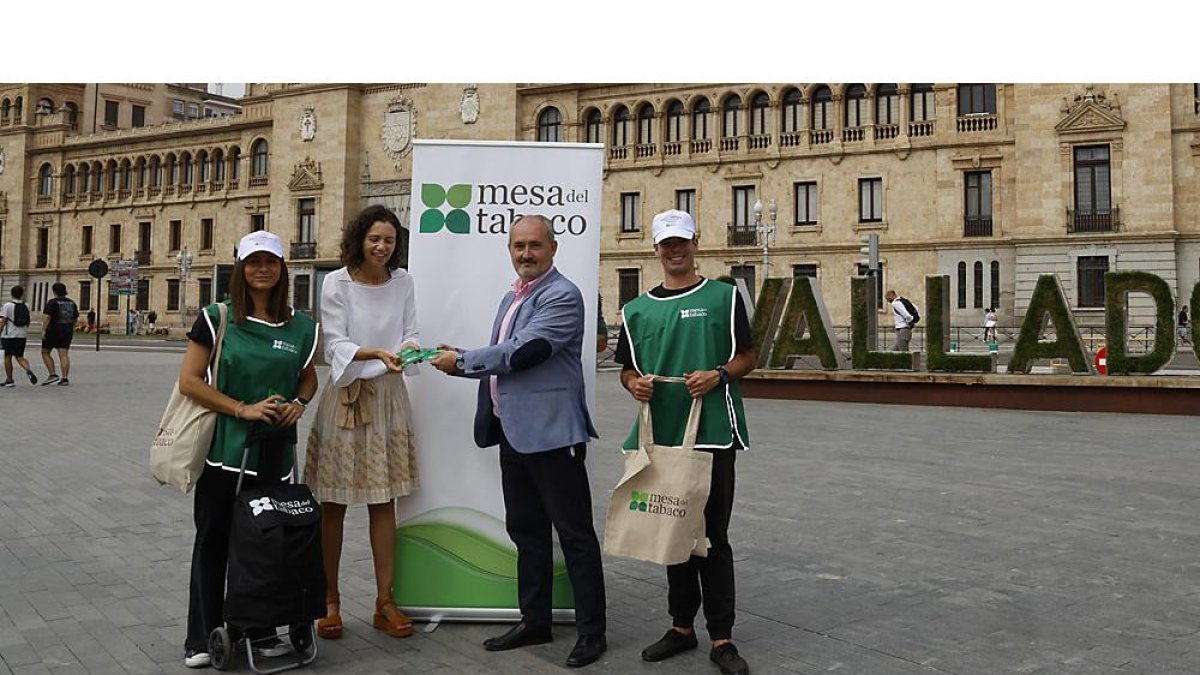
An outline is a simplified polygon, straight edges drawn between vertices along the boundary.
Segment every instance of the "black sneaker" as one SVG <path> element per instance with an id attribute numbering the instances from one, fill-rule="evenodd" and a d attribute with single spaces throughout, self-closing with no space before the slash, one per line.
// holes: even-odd
<path id="1" fill-rule="evenodd" d="M 38 379 L 32 370 L 27 370 L 26 373 L 29 379 L 31 385 L 37 385 Z"/>
<path id="2" fill-rule="evenodd" d="M 4 387 L 9 388 L 15 387 L 15 383 L 12 379 L 8 379 L 1 383 L 0 382 L 0 387 Z"/>
<path id="3" fill-rule="evenodd" d="M 46 380 L 42 384 L 42 386 L 50 385 L 56 382 L 60 379 L 58 375 L 54 373 L 52 373 L 47 376 Z"/>
<path id="4" fill-rule="evenodd" d="M 644 661 L 653 662 L 664 660 L 685 651 L 697 648 L 698 642 L 694 631 L 686 634 L 672 628 L 660 639 L 642 651 L 641 656 Z"/>
<path id="5" fill-rule="evenodd" d="M 749 675 L 749 668 L 747 662 L 740 656 L 735 645 L 728 642 L 712 648 L 710 655 L 710 660 L 716 663 L 723 675 Z"/>
<path id="6" fill-rule="evenodd" d="M 63 378 L 58 381 L 58 386 L 69 386 L 70 382 L 68 378 Z"/>

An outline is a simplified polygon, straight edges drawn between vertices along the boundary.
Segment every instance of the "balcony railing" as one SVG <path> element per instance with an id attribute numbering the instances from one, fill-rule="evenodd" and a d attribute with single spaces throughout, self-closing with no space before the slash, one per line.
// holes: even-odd
<path id="1" fill-rule="evenodd" d="M 748 137 L 748 148 L 751 150 L 758 150 L 767 148 L 770 146 L 771 136 L 768 134 L 757 134 Z"/>
<path id="2" fill-rule="evenodd" d="M 709 152 L 712 147 L 712 143 L 711 139 L 698 139 L 690 141 L 690 154 L 701 154 Z"/>
<path id="3" fill-rule="evenodd" d="M 865 134 L 865 128 L 860 126 L 858 127 L 853 127 L 843 128 L 842 137 L 843 142 L 858 142 L 864 140 Z"/>
<path id="4" fill-rule="evenodd" d="M 911 137 L 918 137 L 931 136 L 934 134 L 935 124 L 935 120 L 922 120 L 920 121 L 913 121 L 909 122 L 909 131 L 908 135 Z"/>
<path id="5" fill-rule="evenodd" d="M 810 131 L 810 145 L 823 144 L 830 143 L 833 139 L 833 130 L 829 129 L 814 129 Z"/>
<path id="6" fill-rule="evenodd" d="M 1115 207 L 1108 210 L 1090 210 L 1084 211 L 1067 209 L 1067 228 L 1069 233 L 1083 233 L 1114 232 L 1119 230 L 1119 208 Z"/>
<path id="7" fill-rule="evenodd" d="M 802 132 L 796 131 L 794 132 L 786 132 L 782 133 L 780 143 L 781 147 L 795 147 L 800 145 L 802 140 Z"/>
<path id="8" fill-rule="evenodd" d="M 147 266 L 151 264 L 151 250 L 140 250 L 135 252 L 135 257 L 136 261 L 139 266 Z"/>
<path id="9" fill-rule="evenodd" d="M 646 143 L 636 145 L 636 157 L 641 158 L 646 158 L 654 156 L 656 151 L 656 147 L 654 144 Z"/>
<path id="10" fill-rule="evenodd" d="M 669 141 L 664 144 L 664 156 L 676 156 L 682 154 L 682 143 L 677 141 Z"/>
<path id="11" fill-rule="evenodd" d="M 973 114 L 962 116 L 957 118 L 957 132 L 980 132 L 993 130 L 997 128 L 997 115 L 993 113 L 987 114 Z"/>
<path id="12" fill-rule="evenodd" d="M 964 236 L 969 237 L 992 236 L 992 217 L 990 216 L 964 216 Z"/>
<path id="13" fill-rule="evenodd" d="M 295 260 L 312 259 L 316 258 L 316 242 L 291 242 L 291 258 Z"/>
<path id="14" fill-rule="evenodd" d="M 249 187 L 260 187 L 268 185 L 268 176 L 256 176 L 250 178 L 249 183 Z"/>
<path id="15" fill-rule="evenodd" d="M 749 227 L 733 225 L 727 225 L 727 242 L 729 247 L 738 246 L 758 246 L 757 230 L 753 227 Z"/>
<path id="16" fill-rule="evenodd" d="M 734 151 L 738 150 L 740 143 L 740 139 L 737 137 L 723 137 L 720 141 L 720 151 Z"/>
<path id="17" fill-rule="evenodd" d="M 878 140 L 895 139 L 899 134 L 899 124 L 881 124 L 874 127 L 874 138 Z"/>
<path id="18" fill-rule="evenodd" d="M 617 160 L 622 160 L 628 158 L 628 148 L 625 146 L 617 146 L 609 148 L 610 159 Z M 253 177 L 250 182 L 251 187 L 255 186 L 255 179 Z"/>

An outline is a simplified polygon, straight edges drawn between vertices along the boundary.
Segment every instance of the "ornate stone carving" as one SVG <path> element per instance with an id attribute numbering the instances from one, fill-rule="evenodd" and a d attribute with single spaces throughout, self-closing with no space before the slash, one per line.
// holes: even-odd
<path id="1" fill-rule="evenodd" d="M 362 192 L 362 197 L 380 197 L 402 195 L 407 195 L 411 194 L 411 181 L 407 179 L 402 180 L 382 181 L 363 185 Z"/>
<path id="2" fill-rule="evenodd" d="M 317 129 L 317 122 L 314 108 L 310 107 L 306 107 L 301 114 L 299 122 L 299 129 L 300 137 L 303 142 L 310 142 L 314 140 Z"/>
<path id="3" fill-rule="evenodd" d="M 416 116 L 412 100 L 406 96 L 400 95 L 390 100 L 384 118 L 382 133 L 383 147 L 388 156 L 394 160 L 398 169 L 401 160 L 406 156 L 411 149 L 413 139 L 416 133 Z"/>
<path id="4" fill-rule="evenodd" d="M 1064 115 L 1055 127 L 1060 134 L 1102 131 L 1118 131 L 1123 129 L 1126 123 L 1122 116 L 1118 96 L 1114 93 L 1110 99 L 1105 93 L 1096 93 L 1091 85 L 1086 85 L 1084 93 L 1077 95 L 1072 102 L 1064 98 L 1060 111 Z"/>
<path id="5" fill-rule="evenodd" d="M 4 215 L 8 213 L 7 194 L 5 191 L 0 191 L 0 215 Z"/>
<path id="6" fill-rule="evenodd" d="M 323 180 L 319 163 L 306 156 L 306 159 L 295 166 L 292 176 L 287 187 L 292 191 L 320 191 L 323 187 Z"/>
<path id="7" fill-rule="evenodd" d="M 473 124 L 477 121 L 480 111 L 480 102 L 475 84 L 468 84 L 464 89 L 460 105 L 461 120 L 465 124 Z"/>
<path id="8" fill-rule="evenodd" d="M 4 174 L 6 162 L 5 151 L 3 147 L 0 147 L 0 175 Z"/>

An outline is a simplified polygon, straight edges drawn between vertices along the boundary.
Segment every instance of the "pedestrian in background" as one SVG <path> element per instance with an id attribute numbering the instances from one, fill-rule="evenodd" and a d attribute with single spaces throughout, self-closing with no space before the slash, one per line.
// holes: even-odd
<path id="1" fill-rule="evenodd" d="M 19 285 L 14 285 L 10 292 L 12 300 L 0 307 L 0 346 L 4 353 L 4 369 L 6 378 L 1 387 L 14 387 L 12 362 L 14 358 L 24 370 L 31 384 L 36 384 L 38 380 L 24 355 L 27 338 L 27 328 L 30 322 L 30 312 L 24 300 L 24 288 Z"/>

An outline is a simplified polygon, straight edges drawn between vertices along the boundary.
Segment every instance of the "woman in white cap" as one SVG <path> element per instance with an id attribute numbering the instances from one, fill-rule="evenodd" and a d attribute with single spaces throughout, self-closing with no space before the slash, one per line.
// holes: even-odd
<path id="1" fill-rule="evenodd" d="M 250 447 L 243 488 L 285 482 L 293 471 L 296 439 L 295 426 L 318 387 L 313 360 L 318 326 L 307 315 L 294 313 L 288 304 L 288 277 L 281 238 L 263 230 L 243 236 L 237 248 L 237 260 L 230 280 L 229 299 L 204 308 L 191 330 L 179 377 L 180 392 L 219 414 L 207 463 L 195 489 L 194 518 L 197 530 L 192 558 L 184 665 L 195 668 L 209 666 L 208 639 L 211 630 L 223 625 L 225 583 L 235 491 L 244 448 Z M 217 382 L 208 382 L 206 376 L 223 313 L 227 322 L 222 342 Z M 256 639 L 256 649 L 264 656 L 275 656 L 287 651 L 283 644 L 261 644 Z"/>
<path id="2" fill-rule="evenodd" d="M 340 638 L 343 632 L 338 581 L 345 511 L 349 505 L 366 505 L 377 589 L 373 626 L 394 637 L 408 637 L 414 632 L 411 620 L 398 609 L 393 599 L 394 558 L 396 529 L 395 500 L 418 488 L 418 475 L 413 446 L 409 404 L 399 351 L 419 345 L 413 279 L 400 265 L 398 241 L 402 226 L 394 213 L 383 206 L 370 206 L 361 212 L 343 228 L 341 247 L 342 268 L 328 274 L 323 283 L 321 306 L 326 360 L 330 366 L 329 384 L 321 396 L 306 448 L 305 481 L 321 504 L 322 544 L 327 584 L 327 616 L 317 622 L 318 636 L 328 639 Z"/>

